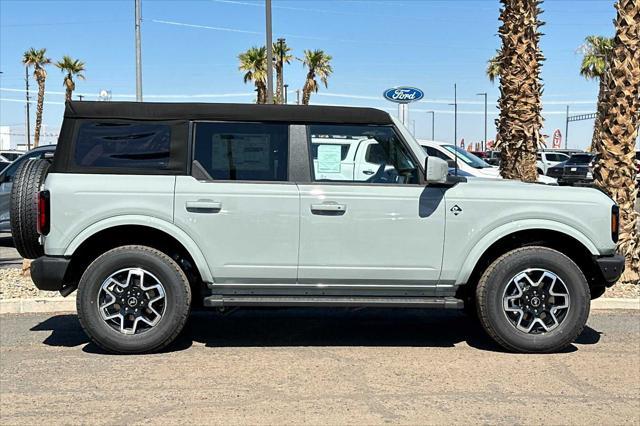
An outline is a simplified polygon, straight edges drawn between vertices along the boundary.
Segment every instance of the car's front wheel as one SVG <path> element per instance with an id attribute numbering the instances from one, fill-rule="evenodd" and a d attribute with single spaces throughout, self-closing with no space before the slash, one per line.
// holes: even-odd
<path id="1" fill-rule="evenodd" d="M 142 246 L 122 246 L 108 251 L 93 261 L 83 274 L 78 287 L 77 305 L 78 317 L 83 328 L 90 338 L 101 347 L 111 352 L 120 353 L 138 353 L 158 351 L 168 345 L 177 337 L 187 320 L 190 310 L 191 295 L 189 283 L 182 269 L 167 255 L 153 248 Z"/>
<path id="2" fill-rule="evenodd" d="M 573 342 L 582 331 L 587 321 L 590 307 L 590 296 L 588 284 L 582 272 L 574 262 L 563 254 L 553 249 L 542 247 L 527 247 L 508 252 L 493 262 L 482 275 L 476 291 L 476 298 L 479 317 L 484 329 L 495 341 L 508 350 L 519 352 L 538 353 L 556 352 L 563 349 Z"/>

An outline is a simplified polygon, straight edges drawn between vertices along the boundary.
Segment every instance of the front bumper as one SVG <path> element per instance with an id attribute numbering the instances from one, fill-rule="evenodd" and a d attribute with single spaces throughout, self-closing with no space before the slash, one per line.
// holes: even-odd
<path id="1" fill-rule="evenodd" d="M 60 291 L 64 286 L 64 278 L 70 262 L 70 258 L 51 256 L 41 256 L 31 262 L 30 271 L 31 277 L 36 287 L 41 290 L 50 291 Z"/>
<path id="2" fill-rule="evenodd" d="M 619 279 L 623 272 L 625 268 L 625 257 L 619 254 L 616 254 L 611 256 L 605 256 L 597 258 L 596 262 L 599 267 L 603 277 L 606 283 L 610 285 L 614 283 Z"/>

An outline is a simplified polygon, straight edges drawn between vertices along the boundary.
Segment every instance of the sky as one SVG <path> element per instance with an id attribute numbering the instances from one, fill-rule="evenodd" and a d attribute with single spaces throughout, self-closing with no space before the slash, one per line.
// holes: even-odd
<path id="1" fill-rule="evenodd" d="M 296 57 L 303 57 L 303 49 L 322 49 L 332 56 L 333 73 L 328 86 L 312 96 L 311 103 L 377 107 L 396 114 L 398 107 L 382 98 L 383 90 L 397 86 L 414 86 L 424 90 L 425 100 L 411 105 L 409 129 L 419 138 L 431 139 L 431 117 L 426 111 L 435 110 L 435 140 L 454 141 L 453 88 L 457 84 L 458 102 L 458 137 L 474 143 L 484 138 L 484 99 L 476 94 L 488 92 L 489 139 L 494 139 L 499 85 L 490 83 L 485 74 L 486 63 L 499 47 L 499 1 L 489 0 L 388 0 L 384 1 L 344 0 L 273 0 L 273 40 L 284 36 Z M 251 102 L 255 99 L 254 86 L 243 82 L 236 55 L 252 46 L 264 45 L 264 1 L 237 0 L 162 1 L 142 0 L 142 33 L 143 93 L 145 101 Z M 135 100 L 134 0 L 96 0 L 58 1 L 0 0 L 0 125 L 24 126 L 24 69 L 20 61 L 23 52 L 30 47 L 47 48 L 47 54 L 56 61 L 66 54 L 86 62 L 86 80 L 77 82 L 76 93 L 85 95 L 85 100 L 95 100 L 100 90 L 110 90 L 113 100 Z M 579 49 L 588 34 L 613 36 L 614 0 L 545 0 L 541 47 L 546 59 L 542 67 L 545 134 L 550 136 L 559 128 L 564 136 L 567 104 L 571 115 L 595 112 L 598 85 L 579 76 L 581 56 Z M 63 111 L 63 76 L 59 69 L 49 65 L 43 122 L 53 131 L 59 129 Z M 590 144 L 593 120 L 570 122 L 568 146 L 583 149 Z M 289 86 L 289 103 L 295 102 L 295 89 L 302 88 L 305 74 L 301 61 L 295 60 L 285 68 L 285 81 Z M 32 77 L 29 85 L 37 86 Z"/>

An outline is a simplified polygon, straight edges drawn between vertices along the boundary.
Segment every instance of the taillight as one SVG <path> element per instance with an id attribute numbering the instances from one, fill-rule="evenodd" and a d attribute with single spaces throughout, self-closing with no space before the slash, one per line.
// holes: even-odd
<path id="1" fill-rule="evenodd" d="M 613 241 L 617 243 L 618 242 L 619 230 L 619 209 L 618 205 L 614 205 L 612 206 L 611 215 L 611 236 Z"/>
<path id="2" fill-rule="evenodd" d="M 48 235 L 50 228 L 50 195 L 49 191 L 45 190 L 39 192 L 38 197 L 37 232 L 42 235 Z"/>

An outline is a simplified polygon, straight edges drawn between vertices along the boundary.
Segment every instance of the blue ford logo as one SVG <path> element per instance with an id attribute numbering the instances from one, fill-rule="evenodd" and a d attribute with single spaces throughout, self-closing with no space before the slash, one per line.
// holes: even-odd
<path id="1" fill-rule="evenodd" d="M 383 94 L 384 98 L 392 102 L 401 103 L 408 103 L 418 101 L 424 97 L 423 91 L 417 88 L 411 87 L 398 87 L 385 90 Z"/>

